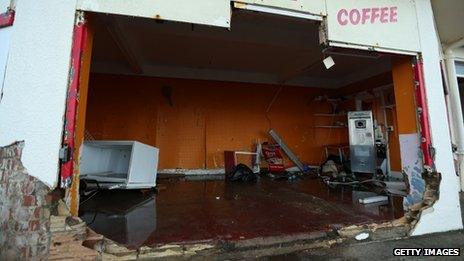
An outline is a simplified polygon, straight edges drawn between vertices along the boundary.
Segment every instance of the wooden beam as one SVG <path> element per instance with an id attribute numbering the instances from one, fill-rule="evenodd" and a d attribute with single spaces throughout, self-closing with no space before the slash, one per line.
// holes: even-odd
<path id="1" fill-rule="evenodd" d="M 85 122 L 86 118 L 87 98 L 88 94 L 90 70 L 92 55 L 94 31 L 91 18 L 86 17 L 87 28 L 84 47 L 82 54 L 80 69 L 79 82 L 78 105 L 77 107 L 74 142 L 75 146 L 73 164 L 74 164 L 73 173 L 73 179 L 70 190 L 67 191 L 70 198 L 70 211 L 73 216 L 78 216 L 79 200 L 80 163 L 80 159 L 81 149 L 84 139 Z"/>

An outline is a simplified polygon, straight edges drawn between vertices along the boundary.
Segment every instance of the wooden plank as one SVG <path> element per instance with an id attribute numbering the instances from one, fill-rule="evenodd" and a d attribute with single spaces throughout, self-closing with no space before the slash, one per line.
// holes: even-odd
<path id="1" fill-rule="evenodd" d="M 69 190 L 70 200 L 70 211 L 73 216 L 78 216 L 79 196 L 79 183 L 80 173 L 79 169 L 80 161 L 80 150 L 84 140 L 86 113 L 89 82 L 93 42 L 93 30 L 91 18 L 87 18 L 87 33 L 85 47 L 83 51 L 81 65 L 81 72 L 79 81 L 80 83 L 78 99 L 79 99 L 77 110 L 75 137 L 75 151 L 73 181 Z"/>

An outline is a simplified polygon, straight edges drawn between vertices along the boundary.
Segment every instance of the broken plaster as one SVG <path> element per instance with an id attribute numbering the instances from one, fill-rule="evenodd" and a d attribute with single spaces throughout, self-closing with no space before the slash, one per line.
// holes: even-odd
<path id="1" fill-rule="evenodd" d="M 440 190 L 439 192 L 442 176 L 441 178 L 441 173 L 433 170 L 429 167 L 424 167 L 424 171 L 422 173 L 422 177 L 425 183 L 425 188 L 422 201 L 413 205 L 409 206 L 405 214 L 405 218 L 408 220 L 409 235 L 412 235 L 416 226 L 421 218 L 422 214 L 432 213 L 434 210 L 433 206 L 439 198 Z"/>

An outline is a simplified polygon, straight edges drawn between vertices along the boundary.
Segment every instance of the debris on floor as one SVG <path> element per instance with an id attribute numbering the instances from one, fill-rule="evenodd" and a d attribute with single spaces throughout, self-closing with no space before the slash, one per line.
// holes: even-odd
<path id="1" fill-rule="evenodd" d="M 368 204 L 382 202 L 388 202 L 388 197 L 386 196 L 372 196 L 374 197 L 360 198 L 359 201 L 362 204 Z"/>
<path id="2" fill-rule="evenodd" d="M 246 240 L 259 237 L 279 236 L 313 232 L 330 231 L 334 229 L 333 224 L 346 225 L 388 221 L 403 216 L 402 197 L 392 197 L 387 204 L 379 205 L 375 204 L 361 205 L 358 200 L 358 192 L 349 187 L 330 188 L 318 179 L 303 176 L 296 182 L 277 182 L 263 175 L 254 183 L 209 181 L 160 180 L 158 185 L 163 185 L 164 189 L 153 195 L 145 195 L 137 191 L 104 191 L 80 206 L 80 217 L 95 231 L 120 244 L 135 250 L 142 246 L 153 246 L 171 243 L 198 242 L 208 240 Z M 143 223 L 139 220 L 138 216 L 143 216 Z M 124 226 L 117 225 L 123 222 Z"/>
<path id="3" fill-rule="evenodd" d="M 258 256 L 267 251 L 275 251 L 276 245 L 284 246 L 277 251 L 294 251 L 295 249 L 328 247 L 346 241 L 373 240 L 402 237 L 407 234 L 407 218 L 377 223 L 375 219 L 364 217 L 359 213 L 339 204 L 332 206 L 334 199 L 328 196 L 327 201 L 305 194 L 309 192 L 327 197 L 327 188 L 318 180 L 308 180 L 302 179 L 300 183 L 282 183 L 261 179 L 260 189 L 256 190 L 256 186 L 233 183 L 226 188 L 223 181 L 187 182 L 162 184 L 167 188 L 158 196 L 158 201 L 149 201 L 164 210 L 158 212 L 158 231 L 153 231 L 151 236 L 145 241 L 149 245 L 141 245 L 134 248 L 125 246 L 101 235 L 89 228 L 78 218 L 70 217 L 63 202 L 57 207 L 64 216 L 53 216 L 51 224 L 53 236 L 53 243 L 50 260 L 71 259 L 76 256 L 83 257 L 88 260 L 102 259 L 107 260 L 131 260 L 139 258 L 176 258 L 217 254 L 226 257 L 241 256 L 240 252 L 248 254 L 252 251 Z M 187 219 L 182 213 L 189 213 L 198 218 L 203 219 L 193 209 L 199 208 L 194 206 L 178 213 L 182 216 L 175 216 L 176 209 L 169 205 L 172 193 L 185 196 L 176 199 L 176 207 L 187 199 L 188 206 L 192 205 L 192 195 L 209 198 L 213 201 L 203 199 L 201 204 L 208 204 L 210 213 L 206 223 L 192 223 L 196 220 Z M 270 229 L 274 234 L 263 233 L 263 227 L 258 227 L 257 234 L 253 234 L 253 227 L 241 226 L 247 223 L 249 219 L 234 219 L 245 215 L 252 220 L 259 219 L 254 210 L 262 214 L 258 223 L 251 222 L 251 226 L 272 224 Z M 348 226 L 342 221 L 338 229 L 324 232 L 323 227 L 346 218 L 351 222 L 356 221 L 364 224 Z M 113 191 L 108 199 L 119 202 L 122 197 L 128 201 L 135 201 L 128 198 L 128 191 L 120 191 L 119 196 Z M 218 232 L 224 235 L 224 231 L 238 231 L 236 235 L 218 241 L 214 233 Z M 187 226 L 200 228 L 204 226 L 209 227 L 207 238 L 194 236 L 206 231 L 188 230 Z M 234 209 L 241 209 L 237 216 L 232 215 L 228 218 L 223 215 L 232 203 Z M 300 229 L 298 226 L 299 214 L 308 218 Z M 83 210 L 88 209 L 88 204 L 108 193 L 102 193 L 83 205 Z M 319 220 L 324 216 L 328 223 L 308 224 Z M 193 188 L 197 185 L 205 192 L 198 194 Z M 279 195 L 276 200 L 268 197 L 270 192 Z M 286 227 L 279 227 L 279 223 L 272 223 L 269 218 L 277 220 Z M 167 214 L 160 223 L 159 214 Z M 179 231 L 183 237 L 171 237 Z M 180 226 L 180 231 L 172 230 L 173 226 Z M 231 195 L 237 195 L 238 189 L 242 191 L 239 198 Z M 132 193 L 144 198 L 143 193 Z M 269 205 L 273 208 L 262 208 L 263 205 Z M 168 229 L 168 234 L 163 234 L 163 229 Z M 147 202 L 138 207 L 151 205 Z M 347 200 L 352 201 L 351 197 L 345 195 Z M 143 216 L 146 221 L 151 217 Z M 314 187 L 318 182 L 321 187 Z M 178 190 L 186 185 L 185 190 Z M 112 226 L 109 219 L 106 223 Z M 358 201 L 353 198 L 353 204 Z M 181 204 L 181 209 L 186 206 Z M 343 214 L 336 212 L 341 210 Z M 335 217 L 331 219 L 327 215 Z M 194 235 L 189 239 L 188 235 Z"/>
<path id="4" fill-rule="evenodd" d="M 267 162 L 268 167 L 268 171 L 272 173 L 280 173 L 284 172 L 284 165 L 283 158 L 280 146 L 276 144 L 270 144 L 266 142 L 267 143 L 263 143 L 262 148 L 262 153 L 266 162 Z"/>
<path id="5" fill-rule="evenodd" d="M 432 207 L 434 203 L 438 200 L 439 195 L 439 191 L 441 180 L 441 173 L 438 172 L 429 167 L 425 167 L 422 173 L 422 176 L 425 182 L 425 189 L 422 202 L 409 206 L 405 213 L 404 217 L 408 220 L 408 227 L 411 232 L 419 220 L 423 212 Z"/>
<path id="6" fill-rule="evenodd" d="M 87 237 L 87 229 L 86 223 L 79 218 L 70 216 L 69 211 L 65 207 L 64 202 L 60 201 L 58 204 L 58 215 L 51 215 L 50 219 L 51 243 L 49 255 L 49 260 L 96 260 L 99 255 L 97 251 L 88 248 L 82 245 Z"/>
<path id="7" fill-rule="evenodd" d="M 309 170 L 307 166 L 301 162 L 301 161 L 294 153 L 286 144 L 281 137 L 275 130 L 271 129 L 267 132 L 275 141 L 285 153 L 290 160 L 300 169 L 300 171 L 304 173 Z"/>
<path id="8" fill-rule="evenodd" d="M 356 236 L 355 237 L 356 240 L 361 241 L 366 239 L 369 238 L 369 233 L 364 233 L 366 232 L 362 233 L 361 233 Z"/>
<path id="9" fill-rule="evenodd" d="M 136 249 L 130 249 L 97 233 L 91 229 L 87 227 L 86 223 L 77 217 L 72 217 L 66 207 L 64 202 L 61 199 L 57 204 L 54 215 L 50 217 L 50 229 L 52 234 L 51 247 L 49 255 L 49 260 L 134 260 L 140 258 L 151 258 L 174 257 L 182 256 L 187 257 L 215 247 L 213 244 L 202 243 L 184 244 L 174 244 L 161 245 L 153 247 L 144 246 Z"/>
<path id="10" fill-rule="evenodd" d="M 157 248 L 143 247 L 139 249 L 138 258 L 153 258 L 174 257 L 189 257 L 199 253 L 203 251 L 211 249 L 216 246 L 209 244 L 205 244 L 197 243 L 199 244 L 183 245 L 165 245 Z"/>
<path id="11" fill-rule="evenodd" d="M 250 169 L 251 168 L 253 173 L 257 174 L 260 172 L 261 150 L 261 143 L 258 142 L 255 147 L 257 148 L 254 152 L 248 151 L 224 151 L 224 166 L 225 172 L 226 174 L 231 172 L 236 168 L 239 163 L 238 158 L 239 155 L 251 156 L 250 165 Z"/>
<path id="12" fill-rule="evenodd" d="M 239 182 L 237 181 L 244 182 L 256 182 L 257 178 L 257 176 L 249 167 L 245 165 L 240 163 L 233 168 L 232 171 L 226 174 L 226 180 L 230 182 Z"/>
<path id="13" fill-rule="evenodd" d="M 409 184 L 407 175 L 403 173 L 403 178 L 401 179 L 386 177 L 388 176 L 376 175 L 368 176 L 356 174 L 356 175 L 352 172 L 347 164 L 341 162 L 341 157 L 334 155 L 329 155 L 326 160 L 321 166 L 320 171 L 320 177 L 326 185 L 332 188 L 339 186 L 349 186 L 363 190 L 374 192 L 374 194 L 370 196 L 371 198 L 364 197 L 359 199 L 359 203 L 368 204 L 379 202 L 388 202 L 388 196 L 393 196 L 406 197 L 409 193 Z"/>
<path id="14" fill-rule="evenodd" d="M 388 239 L 395 238 L 399 238 L 407 236 L 408 230 L 407 226 L 408 222 L 404 217 L 395 220 L 381 223 L 375 223 L 360 225 L 355 225 L 347 226 L 337 230 L 338 235 L 344 238 L 353 238 L 359 241 L 356 237 L 364 233 L 367 233 L 371 239 L 372 240 Z"/>

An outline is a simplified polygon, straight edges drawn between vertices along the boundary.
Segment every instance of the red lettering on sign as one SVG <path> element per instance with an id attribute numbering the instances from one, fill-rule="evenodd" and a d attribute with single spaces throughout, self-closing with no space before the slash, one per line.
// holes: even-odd
<path id="1" fill-rule="evenodd" d="M 349 13 L 349 19 L 351 23 L 351 24 L 356 25 L 358 24 L 361 18 L 361 14 L 360 14 L 359 10 L 355 9 L 352 9 Z"/>
<path id="2" fill-rule="evenodd" d="M 369 14 L 371 10 L 370 8 L 363 8 L 362 11 L 362 24 L 365 24 L 368 19 L 370 19 L 370 14 Z"/>
<path id="3" fill-rule="evenodd" d="M 389 8 L 387 7 L 382 7 L 381 10 L 380 19 L 381 23 L 387 23 L 388 21 L 387 16 L 388 18 L 388 12 Z"/>
<path id="4" fill-rule="evenodd" d="M 390 22 L 392 23 L 396 23 L 397 21 L 397 7 L 390 7 Z"/>
<path id="5" fill-rule="evenodd" d="M 380 8 L 372 8 L 371 21 L 371 23 L 375 23 L 375 22 L 379 17 L 380 19 Z"/>
<path id="6" fill-rule="evenodd" d="M 398 7 L 394 6 L 392 7 L 380 7 L 364 8 L 360 9 L 354 8 L 350 10 L 344 9 L 340 9 L 337 14 L 337 21 L 340 25 L 344 26 L 350 24 L 354 25 L 370 23 L 370 24 L 381 23 L 398 23 Z"/>
<path id="7" fill-rule="evenodd" d="M 338 11 L 337 17 L 338 23 L 343 26 L 347 24 L 348 22 L 347 18 L 348 14 L 348 13 L 346 9 L 342 9 Z"/>

